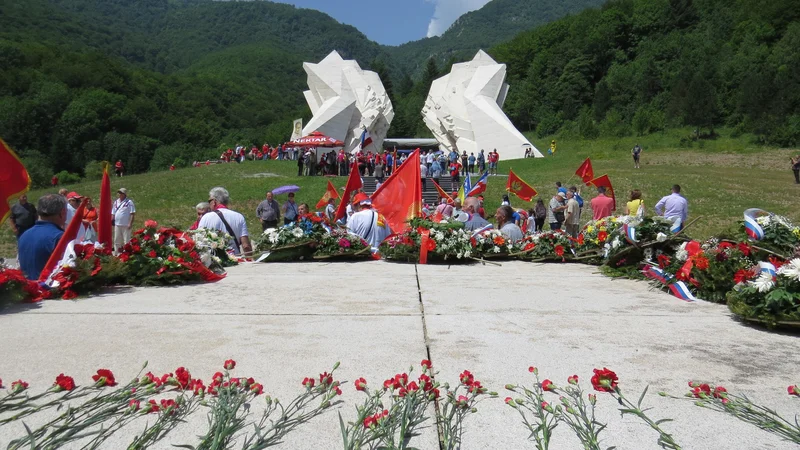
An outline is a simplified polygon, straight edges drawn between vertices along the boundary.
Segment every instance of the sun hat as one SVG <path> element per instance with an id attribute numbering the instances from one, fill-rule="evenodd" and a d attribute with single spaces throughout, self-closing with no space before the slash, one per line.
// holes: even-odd
<path id="1" fill-rule="evenodd" d="M 127 189 L 123 187 L 123 188 L 118 189 L 117 193 L 122 193 L 126 195 L 127 195 Z"/>

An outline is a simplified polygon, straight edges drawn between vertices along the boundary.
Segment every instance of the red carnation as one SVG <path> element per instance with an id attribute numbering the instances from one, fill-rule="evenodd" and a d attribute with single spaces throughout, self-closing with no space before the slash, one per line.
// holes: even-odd
<path id="1" fill-rule="evenodd" d="M 144 226 L 147 228 L 156 228 L 158 227 L 158 223 L 154 220 L 147 220 L 144 222 Z"/>
<path id="2" fill-rule="evenodd" d="M 227 370 L 232 370 L 235 368 L 236 364 L 237 363 L 233 360 L 231 359 L 224 361 L 224 368 Z"/>
<path id="3" fill-rule="evenodd" d="M 578 377 L 577 375 L 573 375 L 569 377 L 568 378 L 568 383 L 570 384 L 577 385 L 578 383 Z"/>
<path id="4" fill-rule="evenodd" d="M 252 383 L 250 386 L 250 391 L 257 396 L 262 394 L 263 392 L 263 385 L 259 383 Z"/>
<path id="5" fill-rule="evenodd" d="M 667 256 L 663 254 L 659 255 L 658 255 L 657 259 L 659 267 L 662 269 L 664 269 L 670 265 L 671 261 L 671 259 Z"/>
<path id="6" fill-rule="evenodd" d="M 471 385 L 474 381 L 474 377 L 468 370 L 464 370 L 460 375 L 459 378 L 462 384 L 467 385 Z"/>
<path id="7" fill-rule="evenodd" d="M 309 378 L 307 377 L 303 379 L 302 385 L 308 388 L 313 388 L 315 384 L 315 382 L 314 378 Z"/>
<path id="8" fill-rule="evenodd" d="M 800 397 L 800 388 L 796 385 L 792 385 L 788 386 L 787 391 L 789 395 L 794 396 Z"/>
<path id="9" fill-rule="evenodd" d="M 98 369 L 97 374 L 92 376 L 93 381 L 95 381 L 98 387 L 107 386 L 114 386 L 117 384 L 115 380 L 114 375 L 110 370 L 106 369 Z"/>
<path id="10" fill-rule="evenodd" d="M 544 391 L 552 391 L 555 389 L 555 385 L 548 379 L 546 379 L 541 382 L 541 386 Z"/>
<path id="11" fill-rule="evenodd" d="M 582 233 L 578 235 L 577 239 L 577 243 L 580 245 L 584 245 L 585 241 L 585 239 L 583 233 Z"/>
<path id="12" fill-rule="evenodd" d="M 174 377 L 177 381 L 178 385 L 182 388 L 185 389 L 189 388 L 192 379 L 190 372 L 183 367 L 180 367 L 176 369 Z"/>
<path id="13" fill-rule="evenodd" d="M 332 375 L 327 372 L 324 372 L 318 376 L 321 384 L 324 385 L 330 385 L 333 383 L 333 379 Z"/>
<path id="14" fill-rule="evenodd" d="M 159 407 L 155 400 L 152 399 L 148 401 L 148 406 L 147 404 L 148 410 L 145 412 L 150 413 L 155 413 L 159 411 Z"/>
<path id="15" fill-rule="evenodd" d="M 606 368 L 601 369 L 594 369 L 594 375 L 591 379 L 591 383 L 596 391 L 605 392 L 613 392 L 617 386 L 618 377 L 614 372 Z"/>
<path id="16" fill-rule="evenodd" d="M 432 364 L 430 360 L 424 359 L 421 362 L 421 367 L 425 370 L 431 369 L 432 368 Z"/>
<path id="17" fill-rule="evenodd" d="M 63 391 L 72 391 L 75 387 L 75 383 L 73 378 L 69 376 L 65 376 L 62 372 L 61 374 L 57 376 L 54 384 L 58 389 L 56 390 Z"/>
<path id="18" fill-rule="evenodd" d="M 556 255 L 560 257 L 562 257 L 564 253 L 564 247 L 561 245 L 556 245 L 554 249 Z"/>
<path id="19" fill-rule="evenodd" d="M 365 379 L 362 377 L 363 378 L 356 379 L 354 383 L 356 390 L 361 391 L 366 391 L 367 387 L 367 383 Z"/>
<path id="20" fill-rule="evenodd" d="M 148 257 L 152 258 L 156 258 L 157 256 L 157 252 L 156 254 L 155 250 L 151 250 L 148 254 Z"/>
<path id="21" fill-rule="evenodd" d="M 703 271 L 703 270 L 707 270 L 709 266 L 709 262 L 708 258 L 702 255 L 698 254 L 699 255 L 696 255 L 692 258 L 697 269 Z"/>
<path id="22" fill-rule="evenodd" d="M 138 411 L 140 408 L 140 401 L 135 399 L 131 399 L 129 402 L 129 407 L 131 410 L 132 411 Z"/>
<path id="23" fill-rule="evenodd" d="M 599 231 L 597 237 L 599 242 L 605 242 L 608 236 L 608 233 L 605 231 Z"/>
<path id="24" fill-rule="evenodd" d="M 714 390 L 713 395 L 716 398 L 724 398 L 727 394 L 727 389 L 721 386 L 717 386 Z"/>
<path id="25" fill-rule="evenodd" d="M 505 403 L 507 404 L 511 404 L 513 401 L 514 400 L 510 397 L 506 397 L 505 399 Z"/>
<path id="26" fill-rule="evenodd" d="M 21 392 L 27 389 L 29 385 L 27 382 L 21 380 L 17 380 L 17 381 L 12 382 L 11 387 L 12 392 L 17 393 L 17 392 Z"/>
<path id="27" fill-rule="evenodd" d="M 737 244 L 737 248 L 742 252 L 744 256 L 749 256 L 751 252 L 751 247 L 748 243 L 744 242 L 741 242 Z"/>
<path id="28" fill-rule="evenodd" d="M 536 367 L 534 366 L 530 366 L 528 369 L 529 372 L 531 373 L 538 374 L 538 371 Z"/>

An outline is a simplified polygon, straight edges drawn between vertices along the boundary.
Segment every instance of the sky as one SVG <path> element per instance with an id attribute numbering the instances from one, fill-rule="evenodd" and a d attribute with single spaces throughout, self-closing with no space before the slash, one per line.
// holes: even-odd
<path id="1" fill-rule="evenodd" d="M 289 3 L 299 7 L 319 10 L 331 16 L 339 22 L 355 26 L 370 39 L 385 45 L 397 45 L 422 38 L 441 35 L 458 17 L 467 12 L 478 9 L 490 0 L 275 0 L 284 3 Z"/>

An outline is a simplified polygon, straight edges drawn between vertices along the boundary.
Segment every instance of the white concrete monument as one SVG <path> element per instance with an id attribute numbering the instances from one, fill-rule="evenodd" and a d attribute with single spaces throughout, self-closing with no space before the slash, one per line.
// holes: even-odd
<path id="1" fill-rule="evenodd" d="M 543 156 L 514 126 L 501 109 L 507 94 L 509 85 L 505 83 L 506 68 L 505 64 L 499 64 L 481 49 L 472 60 L 464 63 L 454 64 L 450 73 L 433 81 L 431 88 L 422 111 L 425 123 L 440 143 L 440 147 L 448 152 L 453 149 L 459 152 L 475 153 L 476 157 L 482 148 L 487 154 L 496 148 L 502 160 L 523 158 L 528 147 L 534 156 L 539 158 Z"/>
<path id="2" fill-rule="evenodd" d="M 316 131 L 344 142 L 346 151 L 353 151 L 360 148 L 362 135 L 365 128 L 372 143 L 364 147 L 364 151 L 379 152 L 394 115 L 392 104 L 379 77 L 375 72 L 362 70 L 355 60 L 343 60 L 337 51 L 333 51 L 319 63 L 304 63 L 303 66 L 308 76 L 308 90 L 303 93 L 314 117 L 302 128 L 304 136 Z"/>

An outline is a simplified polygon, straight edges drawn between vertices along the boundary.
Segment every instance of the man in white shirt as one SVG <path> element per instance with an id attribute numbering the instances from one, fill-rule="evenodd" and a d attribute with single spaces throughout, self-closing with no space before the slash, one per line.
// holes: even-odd
<path id="1" fill-rule="evenodd" d="M 236 255 L 252 256 L 252 248 L 245 218 L 242 214 L 227 208 L 230 199 L 228 191 L 222 187 L 213 187 L 209 193 L 209 204 L 212 210 L 201 218 L 198 228 L 214 229 L 232 236 L 232 240 L 229 243 L 229 248 L 233 250 Z"/>
<path id="2" fill-rule="evenodd" d="M 372 209 L 371 201 L 366 194 L 358 193 L 353 203 L 360 205 L 360 210 L 352 215 L 347 221 L 347 227 L 352 233 L 357 235 L 364 239 L 371 247 L 373 252 L 377 251 L 379 244 L 391 234 L 391 230 L 385 218 L 376 211 Z"/>
<path id="3" fill-rule="evenodd" d="M 428 154 L 426 156 L 426 164 L 428 169 L 430 169 L 434 161 L 435 157 L 433 150 L 429 150 Z"/>
<path id="4" fill-rule="evenodd" d="M 428 167 L 425 163 L 420 164 L 421 184 L 423 192 L 426 188 L 426 180 L 428 172 Z"/>
<path id="5" fill-rule="evenodd" d="M 127 188 L 120 188 L 118 191 L 118 199 L 112 204 L 112 214 L 114 222 L 114 249 L 118 254 L 124 245 L 130 241 L 132 225 L 135 218 L 136 209 L 133 201 L 127 197 Z"/>

